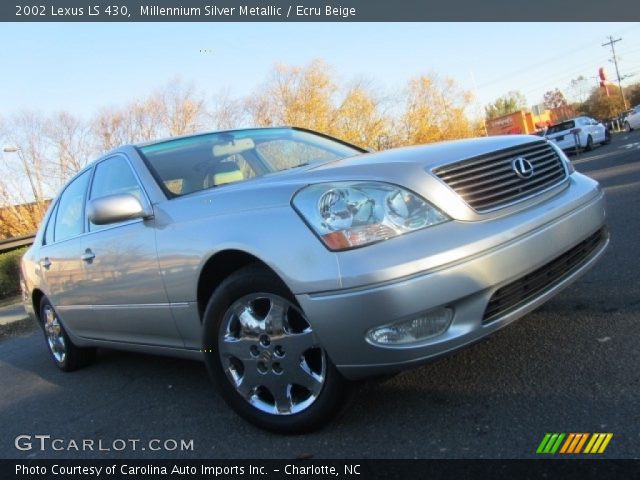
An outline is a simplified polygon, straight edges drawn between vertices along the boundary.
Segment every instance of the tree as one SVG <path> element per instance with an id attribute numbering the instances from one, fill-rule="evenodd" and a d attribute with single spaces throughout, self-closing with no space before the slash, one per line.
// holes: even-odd
<path id="1" fill-rule="evenodd" d="M 269 78 L 265 84 L 245 101 L 245 108 L 253 122 L 259 126 L 288 125 L 303 127 L 326 133 L 330 133 L 334 107 L 334 96 L 338 88 L 330 76 L 331 69 L 321 60 L 317 59 L 304 67 L 292 67 L 285 65 L 276 65 Z"/>
<path id="2" fill-rule="evenodd" d="M 95 149 L 99 152 L 107 151 L 122 144 L 148 141 L 158 137 L 175 136 L 193 133 L 202 129 L 205 117 L 205 102 L 203 97 L 197 93 L 192 85 L 183 83 L 178 78 L 145 98 L 138 99 L 120 108 L 107 108 L 100 111 L 93 120 L 92 125 Z"/>
<path id="3" fill-rule="evenodd" d="M 131 124 L 127 119 L 126 112 L 122 110 L 113 108 L 104 108 L 97 114 L 92 123 L 92 129 L 94 133 L 95 150 L 105 152 L 114 148 L 124 143 L 130 143 L 137 140 L 131 131 Z"/>
<path id="4" fill-rule="evenodd" d="M 609 95 L 607 96 L 605 91 L 600 88 L 595 89 L 583 105 L 584 111 L 590 116 L 605 121 L 609 120 L 617 116 L 617 115 L 624 110 L 622 98 L 618 89 L 610 89 Z"/>
<path id="5" fill-rule="evenodd" d="M 625 88 L 625 96 L 627 100 L 629 106 L 633 107 L 639 105 L 640 105 L 640 83 L 636 83 Z"/>
<path id="6" fill-rule="evenodd" d="M 551 91 L 548 91 L 544 94 L 543 101 L 545 107 L 550 110 L 562 107 L 567 107 L 568 103 L 564 95 L 558 88 Z"/>
<path id="7" fill-rule="evenodd" d="M 435 75 L 417 77 L 409 81 L 405 97 L 405 108 L 398 122 L 400 139 L 399 143 L 407 145 L 431 143 L 438 141 L 470 137 L 478 134 L 475 125 L 466 117 L 466 111 L 471 105 L 472 97 L 471 93 L 460 89 L 452 79 L 441 79 Z"/>
<path id="8" fill-rule="evenodd" d="M 57 188 L 56 176 L 52 168 L 52 164 L 46 136 L 46 120 L 40 113 L 32 111 L 22 111 L 9 118 L 3 125 L 3 129 L 0 133 L 0 141 L 3 146 L 2 161 L 0 165 L 0 207 L 3 207 L 1 234 L 14 236 L 34 232 L 46 209 L 46 197 L 50 195 L 52 190 Z"/>
<path id="9" fill-rule="evenodd" d="M 45 133 L 52 149 L 52 165 L 58 173 L 58 183 L 62 184 L 86 165 L 91 158 L 92 153 L 92 146 L 91 131 L 87 123 L 67 112 L 59 112 L 46 122 Z"/>
<path id="10" fill-rule="evenodd" d="M 163 130 L 169 136 L 177 136 L 195 132 L 201 129 L 204 113 L 204 98 L 197 92 L 192 84 L 185 84 L 179 79 L 175 79 L 156 93 L 146 101 L 147 108 L 156 107 Z"/>
<path id="11" fill-rule="evenodd" d="M 348 90 L 341 103 L 335 110 L 333 115 L 334 119 L 330 128 L 330 134 L 359 146 L 381 149 L 386 147 L 386 140 L 389 128 L 388 123 L 381 111 L 381 101 L 374 96 L 363 82 L 359 82 Z"/>
<path id="12" fill-rule="evenodd" d="M 492 103 L 486 106 L 485 109 L 486 118 L 491 119 L 495 118 L 525 109 L 527 104 L 526 97 L 520 91 L 510 91 L 497 99 Z"/>
<path id="13" fill-rule="evenodd" d="M 6 161 L 2 163 L 14 175 L 2 176 L 1 181 L 15 180 L 24 183 L 26 188 L 22 188 L 15 191 L 17 199 L 25 203 L 34 201 L 38 202 L 44 199 L 48 192 L 47 185 L 51 181 L 53 172 L 48 156 L 48 144 L 46 136 L 47 121 L 39 112 L 31 111 L 22 111 L 12 117 L 6 124 L 6 129 L 3 133 L 4 157 Z M 16 175 L 19 171 L 21 175 Z"/>
<path id="14" fill-rule="evenodd" d="M 410 80 L 405 90 L 395 95 L 393 105 L 373 89 L 370 82 L 362 81 L 340 84 L 329 66 L 321 60 L 315 60 L 303 67 L 276 65 L 259 90 L 244 98 L 234 98 L 224 91 L 209 101 L 190 84 L 177 79 L 149 94 L 121 106 L 108 106 L 100 110 L 88 121 L 65 111 L 47 116 L 39 112 L 21 112 L 11 117 L 0 119 L 0 144 L 8 149 L 0 157 L 0 208 L 0 236 L 27 234 L 34 232 L 44 213 L 48 199 L 58 192 L 62 184 L 94 158 L 122 144 L 135 143 L 162 137 L 186 134 L 207 128 L 212 124 L 215 129 L 232 129 L 245 122 L 260 126 L 291 125 L 309 128 L 334 136 L 364 147 L 385 148 L 481 135 L 483 123 L 469 119 L 468 113 L 472 100 L 470 92 L 461 89 L 453 79 L 427 75 Z M 503 105 L 494 104 L 506 109 L 525 106 L 524 96 L 518 92 L 509 92 L 503 99 Z"/>
<path id="15" fill-rule="evenodd" d="M 592 89 L 591 84 L 584 76 L 581 75 L 576 78 L 571 80 L 568 87 L 567 92 L 568 99 L 574 103 L 584 103 L 586 99 L 589 95 Z"/>
<path id="16" fill-rule="evenodd" d="M 240 127 L 244 120 L 244 113 L 241 100 L 232 98 L 228 91 L 222 91 L 213 97 L 212 108 L 207 112 L 207 116 L 213 127 L 218 130 L 227 130 Z"/>

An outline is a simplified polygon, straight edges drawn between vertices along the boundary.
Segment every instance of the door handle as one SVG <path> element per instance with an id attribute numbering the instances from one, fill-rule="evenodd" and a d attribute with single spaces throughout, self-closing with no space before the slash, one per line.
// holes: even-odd
<path id="1" fill-rule="evenodd" d="M 90 250 L 92 249 L 86 249 L 84 254 L 81 255 L 81 259 L 85 262 L 90 263 L 88 264 L 92 263 L 93 259 L 95 258 L 95 254 Z"/>
<path id="2" fill-rule="evenodd" d="M 41 264 L 43 268 L 48 269 L 49 269 L 52 263 L 50 259 L 47 257 L 46 257 L 40 261 Z"/>

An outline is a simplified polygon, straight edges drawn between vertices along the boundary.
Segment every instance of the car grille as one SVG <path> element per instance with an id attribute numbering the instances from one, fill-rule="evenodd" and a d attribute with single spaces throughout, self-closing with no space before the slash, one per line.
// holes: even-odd
<path id="1" fill-rule="evenodd" d="M 487 324 L 512 310 L 529 301 L 555 286 L 564 278 L 580 267 L 584 262 L 605 240 L 607 235 L 605 229 L 602 229 L 542 267 L 528 274 L 512 283 L 502 287 L 493 294 L 485 310 L 483 317 L 483 324 Z"/>
<path id="2" fill-rule="evenodd" d="M 566 177 L 566 172 L 562 161 L 555 150 L 545 140 L 532 143 L 476 157 L 435 169 L 433 173 L 464 199 L 467 204 L 477 212 L 482 213 L 503 207 L 541 192 L 563 181 Z M 514 159 L 522 157 L 533 165 L 533 175 L 529 178 L 522 178 L 516 174 L 513 165 Z"/>

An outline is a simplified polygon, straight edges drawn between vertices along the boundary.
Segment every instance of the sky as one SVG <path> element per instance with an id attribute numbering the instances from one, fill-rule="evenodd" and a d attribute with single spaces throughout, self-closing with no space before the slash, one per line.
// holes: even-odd
<path id="1" fill-rule="evenodd" d="M 595 85 L 599 67 L 605 67 L 611 79 L 616 77 L 610 47 L 602 47 L 610 35 L 623 40 L 615 44 L 621 75 L 632 75 L 623 84 L 640 82 L 640 23 L 557 23 L 43 23 L 33 24 L 3 23 L 0 29 L 0 63 L 1 67 L 0 118 L 25 109 L 51 113 L 64 110 L 87 119 L 104 107 L 121 106 L 164 86 L 177 76 L 209 98 L 225 90 L 230 96 L 245 97 L 258 89 L 276 63 L 302 66 L 319 57 L 328 63 L 341 83 L 365 79 L 383 94 L 401 91 L 410 78 L 433 73 L 454 79 L 461 87 L 474 93 L 478 115 L 482 107 L 512 89 L 524 93 L 529 105 L 541 104 L 544 92 L 556 88 L 566 90 L 570 80 L 582 75 Z"/>

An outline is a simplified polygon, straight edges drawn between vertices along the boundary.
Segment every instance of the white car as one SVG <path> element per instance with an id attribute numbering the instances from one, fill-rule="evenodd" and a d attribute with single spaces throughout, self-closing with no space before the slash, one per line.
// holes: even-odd
<path id="1" fill-rule="evenodd" d="M 627 116 L 626 115 L 624 126 L 627 131 L 631 131 L 636 128 L 640 128 L 640 105 L 633 108 Z"/>
<path id="2" fill-rule="evenodd" d="M 606 144 L 610 142 L 610 133 L 606 127 L 601 123 L 589 117 L 582 116 L 550 126 L 545 133 L 545 137 L 559 146 L 562 150 L 578 149 L 591 150 L 595 143 Z"/>

